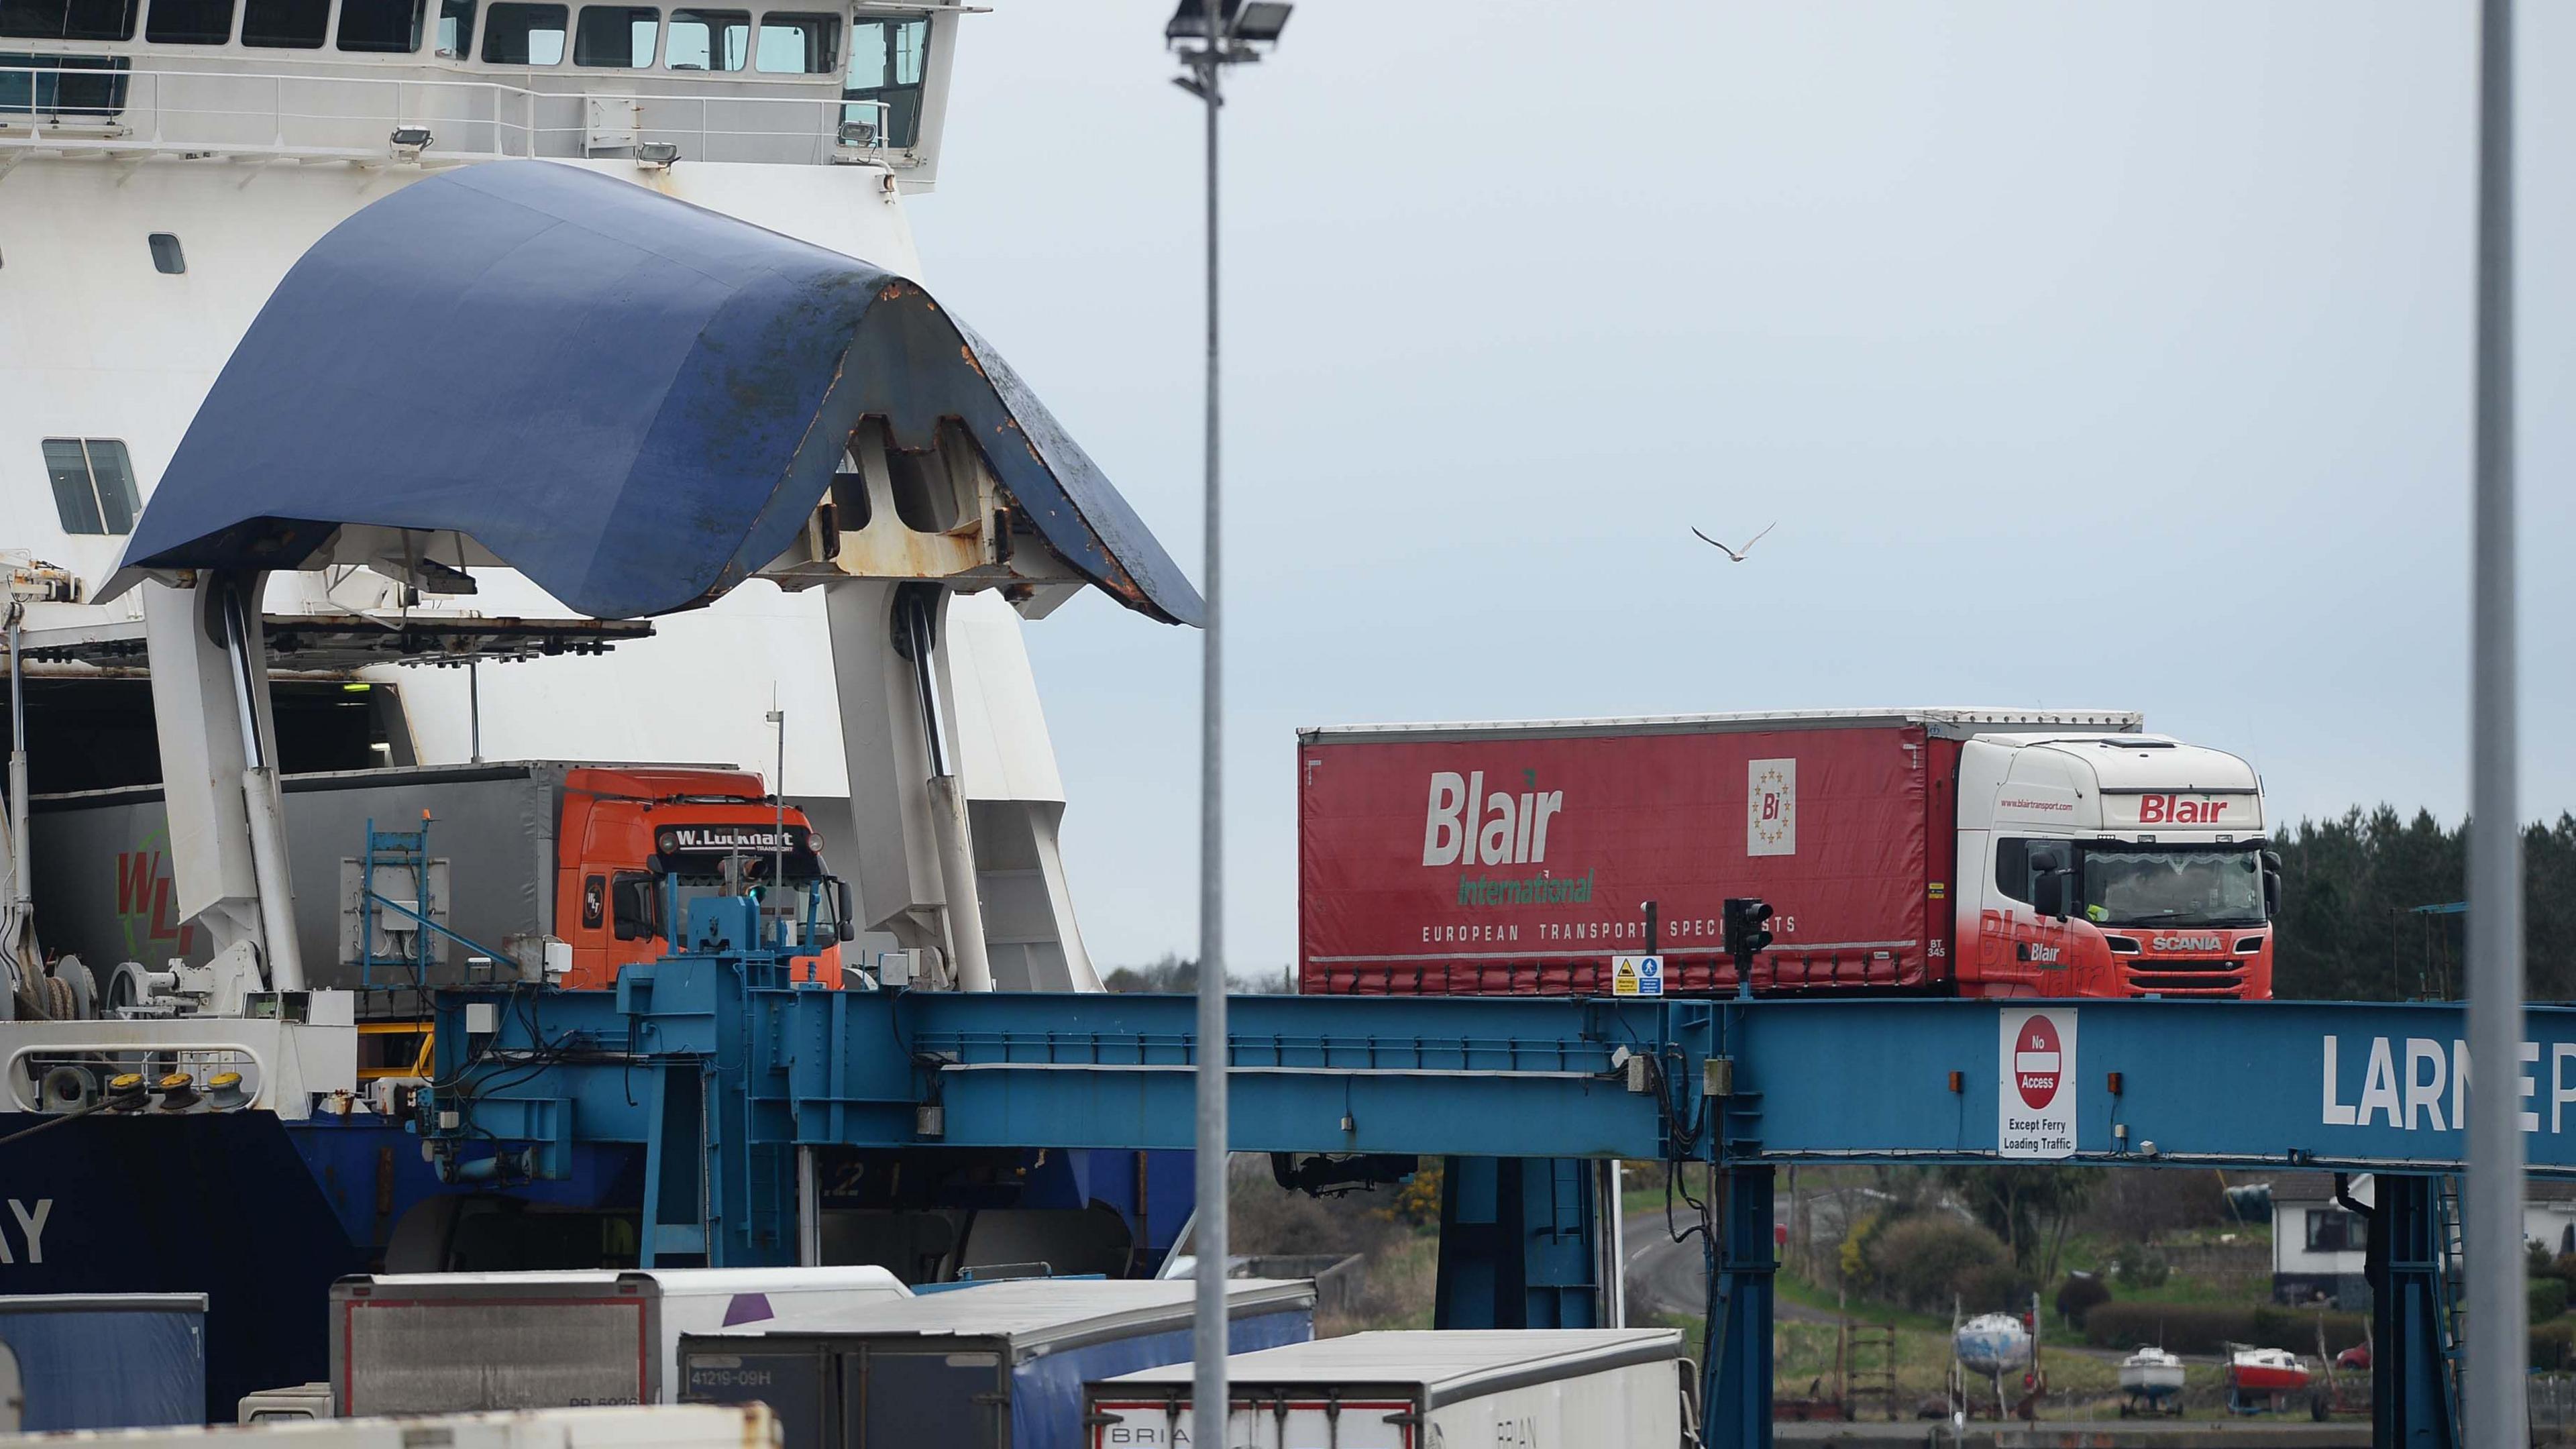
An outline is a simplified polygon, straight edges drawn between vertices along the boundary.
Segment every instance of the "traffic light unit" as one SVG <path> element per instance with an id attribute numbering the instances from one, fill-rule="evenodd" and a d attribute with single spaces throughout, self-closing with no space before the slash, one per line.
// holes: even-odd
<path id="1" fill-rule="evenodd" d="M 1763 900 L 1752 898 L 1728 898 L 1724 901 L 1722 918 L 1724 947 L 1736 964 L 1739 980 L 1747 979 L 1751 958 L 1769 947 L 1774 938 L 1769 926 L 1774 914 L 1771 906 Z"/>

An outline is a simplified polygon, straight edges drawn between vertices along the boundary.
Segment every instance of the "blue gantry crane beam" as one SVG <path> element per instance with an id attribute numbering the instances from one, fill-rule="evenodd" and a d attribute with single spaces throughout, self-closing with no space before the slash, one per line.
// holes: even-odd
<path id="1" fill-rule="evenodd" d="M 2059 1161 L 2113 1167 L 2291 1167 L 2380 1175 L 2371 1221 L 2382 1442 L 2448 1444 L 2454 1432 L 2441 1354 L 2436 1178 L 2461 1168 L 2460 1108 L 2481 1080 L 2503 1081 L 2520 1098 L 2534 1173 L 2576 1176 L 2576 1010 L 2533 1009 L 2519 1061 L 2490 1077 L 2470 1071 L 2458 1006 L 2301 1003 L 1460 999 L 1242 996 L 1230 1016 L 1231 1146 L 1241 1151 L 1709 1163 L 1717 1170 L 1704 1401 L 1712 1444 L 1769 1442 L 1774 1170 L 1785 1163 Z M 686 951 L 626 972 L 613 992 L 505 986 L 452 989 L 438 998 L 438 1083 L 421 1105 L 424 1136 L 452 1177 L 495 1181 L 563 1175 L 578 1141 L 647 1146 L 647 1250 L 715 1263 L 792 1262 L 797 1147 L 1187 1147 L 1192 1131 L 1193 1008 L 1186 997 L 828 990 L 788 982 L 785 949 Z M 1444 1253 L 1444 1270 L 1528 1285 L 1558 1281 L 1549 1231 L 1488 1233 L 1478 1254 Z M 687 940 L 759 941 L 757 903 L 714 898 L 690 903 Z"/>

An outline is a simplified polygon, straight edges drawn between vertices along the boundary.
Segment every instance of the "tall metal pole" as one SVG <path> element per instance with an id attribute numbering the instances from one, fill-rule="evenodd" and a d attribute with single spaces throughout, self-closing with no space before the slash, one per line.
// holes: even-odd
<path id="1" fill-rule="evenodd" d="M 2525 1258 L 2521 1217 L 2524 1146 L 2518 1124 L 2523 1006 L 2522 872 L 2516 774 L 2512 160 L 2512 0 L 2483 0 L 2480 70 L 2475 435 L 2471 815 L 2468 848 L 2468 1014 L 2473 1087 L 2468 1107 L 2468 1187 L 2464 1204 L 2468 1338 L 2462 1400 L 2467 1442 L 2478 1449 L 2518 1449 L 2527 1442 Z"/>
<path id="2" fill-rule="evenodd" d="M 1229 1255 L 1226 982 L 1223 948 L 1223 789 L 1219 310 L 1219 213 L 1220 3 L 1206 0 L 1204 44 L 1196 59 L 1205 112 L 1205 262 L 1206 296 L 1204 619 L 1203 626 L 1201 876 L 1197 992 L 1195 1305 L 1192 1443 L 1212 1449 L 1226 1445 L 1228 1321 L 1226 1275 Z"/>

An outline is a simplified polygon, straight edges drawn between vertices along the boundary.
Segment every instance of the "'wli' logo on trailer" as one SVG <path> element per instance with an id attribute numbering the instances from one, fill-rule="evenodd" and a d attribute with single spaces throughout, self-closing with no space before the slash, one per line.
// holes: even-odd
<path id="1" fill-rule="evenodd" d="M 174 885 L 161 851 L 119 852 L 116 865 L 117 913 L 124 928 L 127 951 L 139 959 L 149 959 L 146 943 L 167 943 L 171 954 L 186 956 L 192 945 L 194 928 L 175 919 Z"/>

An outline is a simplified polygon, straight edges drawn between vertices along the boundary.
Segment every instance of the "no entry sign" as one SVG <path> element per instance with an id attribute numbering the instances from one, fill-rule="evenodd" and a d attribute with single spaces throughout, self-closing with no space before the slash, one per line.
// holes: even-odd
<path id="1" fill-rule="evenodd" d="M 2042 1159 L 2071 1157 L 2076 1149 L 2076 1110 L 2077 1012 L 2073 1009 L 2038 1010 L 2006 1006 L 1999 1015 L 1999 1156 L 2006 1158 Z"/>

